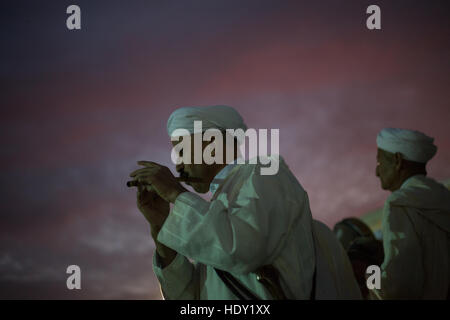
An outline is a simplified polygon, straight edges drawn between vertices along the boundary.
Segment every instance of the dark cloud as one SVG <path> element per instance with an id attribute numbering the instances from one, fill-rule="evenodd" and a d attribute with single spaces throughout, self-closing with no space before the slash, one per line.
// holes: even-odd
<path id="1" fill-rule="evenodd" d="M 324 1 L 316 2 L 282 1 L 135 1 L 125 4 L 121 1 L 77 1 L 82 9 L 82 31 L 70 32 L 65 27 L 67 1 L 1 3 L 0 35 L 3 45 L 0 55 L 0 83 L 3 87 L 0 131 L 2 178 L 0 182 L 1 201 L 0 252 L 0 298 L 94 298 L 160 298 L 159 289 L 151 268 L 153 245 L 146 222 L 135 207 L 135 194 L 124 186 L 128 173 L 134 169 L 136 160 L 150 159 L 170 166 L 170 146 L 166 133 L 166 118 L 179 105 L 229 104 L 238 108 L 251 128 L 280 128 L 281 153 L 296 176 L 308 192 L 314 217 L 331 226 L 342 217 L 359 215 L 381 206 L 386 196 L 374 174 L 376 133 L 383 127 L 393 126 L 418 129 L 436 138 L 439 152 L 429 165 L 429 174 L 439 180 L 450 177 L 449 107 L 449 27 L 445 1 L 378 1 L 382 11 L 382 31 L 372 32 L 365 28 L 365 9 L 370 1 Z M 66 267 L 77 263 L 82 269 L 82 290 L 78 292 L 65 289 Z"/>

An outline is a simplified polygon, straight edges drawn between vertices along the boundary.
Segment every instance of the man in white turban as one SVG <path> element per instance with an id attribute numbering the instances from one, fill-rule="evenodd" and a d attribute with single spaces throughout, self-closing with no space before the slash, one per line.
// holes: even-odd
<path id="1" fill-rule="evenodd" d="M 377 137 L 378 148 L 376 174 L 380 178 L 382 188 L 392 192 L 384 205 L 382 221 L 383 241 L 385 257 L 382 267 L 381 287 L 375 294 L 384 299 L 445 299 L 449 297 L 450 266 L 450 192 L 445 186 L 426 176 L 426 164 L 435 154 L 437 149 L 433 142 L 435 140 L 418 131 L 390 128 L 382 130 Z"/>
<path id="2" fill-rule="evenodd" d="M 175 168 L 185 178 L 199 178 L 200 182 L 189 182 L 196 192 L 203 193 L 211 191 L 213 197 L 208 201 L 193 192 L 189 192 L 177 182 L 168 168 L 149 162 L 138 162 L 145 167 L 130 174 L 139 181 L 150 183 L 157 194 L 140 189 L 138 193 L 138 207 L 150 223 L 152 236 L 156 245 L 153 263 L 153 269 L 160 283 L 165 299 L 301 299 L 318 298 L 343 299 L 360 298 L 359 289 L 355 280 L 346 254 L 330 230 L 324 225 L 312 220 L 307 194 L 281 158 L 278 171 L 275 175 L 261 175 L 260 164 L 239 164 L 234 161 L 228 163 L 200 164 L 179 163 Z M 180 108 L 169 117 L 167 128 L 170 136 L 178 136 L 177 129 L 186 129 L 193 140 L 196 132 L 193 121 L 202 121 L 202 129 L 245 129 L 246 125 L 237 111 L 227 106 Z M 169 203 L 173 203 L 173 210 L 169 214 Z M 180 141 L 171 141 L 176 146 Z M 226 152 L 233 149 L 228 147 Z"/>

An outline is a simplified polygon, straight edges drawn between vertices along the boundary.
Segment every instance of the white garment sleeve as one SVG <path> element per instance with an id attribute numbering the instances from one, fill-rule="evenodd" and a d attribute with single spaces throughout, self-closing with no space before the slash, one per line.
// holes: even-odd
<path id="1" fill-rule="evenodd" d="M 408 207 L 391 206 L 387 205 L 385 208 L 385 215 L 383 218 L 383 242 L 385 257 L 381 269 L 382 274 L 381 279 L 381 288 L 378 292 L 382 299 L 420 299 L 424 280 L 424 269 L 422 263 L 422 252 L 421 243 L 416 230 L 409 214 L 413 214 Z"/>
<path id="2" fill-rule="evenodd" d="M 272 263 L 281 244 L 285 239 L 291 223 L 286 204 L 298 207 L 298 203 L 294 203 L 284 198 L 281 190 L 275 193 L 276 183 L 271 183 L 270 179 L 277 179 L 272 176 L 254 176 L 238 186 L 233 186 L 234 190 L 229 190 L 219 195 L 216 200 L 207 201 L 195 194 L 188 192 L 182 193 L 176 200 L 172 211 L 169 215 L 159 233 L 157 240 L 179 253 L 200 263 L 236 274 L 246 274 L 265 264 Z M 301 207 L 294 211 L 291 206 L 290 211 L 301 212 Z M 237 190 L 235 197 L 229 195 Z M 299 193 L 299 197 L 305 196 Z"/>
<path id="3" fill-rule="evenodd" d="M 185 257 L 179 254 L 177 254 L 173 261 L 168 265 L 162 268 L 159 256 L 155 248 L 155 251 L 153 257 L 153 270 L 160 284 L 163 297 L 168 300 L 192 300 L 199 299 L 199 269 Z"/>

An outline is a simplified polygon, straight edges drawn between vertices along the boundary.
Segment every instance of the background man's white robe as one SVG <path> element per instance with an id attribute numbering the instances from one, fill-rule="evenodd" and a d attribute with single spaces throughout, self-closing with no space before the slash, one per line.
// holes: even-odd
<path id="1" fill-rule="evenodd" d="M 195 194 L 187 192 L 179 195 L 172 210 L 158 235 L 158 241 L 179 252 L 174 261 L 163 269 L 159 267 L 158 257 L 155 252 L 153 263 L 154 271 L 160 283 L 163 294 L 166 299 L 237 299 L 228 289 L 215 272 L 213 267 L 230 272 L 248 288 L 263 299 L 272 299 L 269 293 L 257 280 L 253 271 L 262 265 L 273 264 L 281 274 L 281 284 L 286 295 L 293 299 L 308 299 L 311 291 L 315 259 L 313 239 L 311 231 L 312 221 L 307 194 L 280 158 L 279 172 L 275 175 L 260 175 L 260 165 L 230 165 L 225 168 L 226 178 L 215 193 L 212 201 L 208 202 Z M 344 251 L 327 227 L 320 225 L 316 234 L 323 252 L 317 256 L 328 257 L 318 264 L 317 283 L 323 285 L 317 293 L 329 293 L 321 296 L 328 298 L 360 298 L 359 289 L 354 279 L 350 265 Z M 336 274 L 331 274 L 329 268 L 335 263 Z M 334 281 L 323 281 L 324 276 Z M 342 292 L 345 285 L 349 289 Z M 216 178 L 224 175 L 222 171 Z M 335 248 L 328 252 L 326 248 Z M 192 264 L 186 257 L 194 261 Z"/>
<path id="2" fill-rule="evenodd" d="M 382 265 L 382 275 L 381 288 L 378 292 L 383 299 L 445 299 L 448 295 L 450 275 L 450 191 L 444 186 L 431 179 L 421 175 L 417 175 L 406 180 L 399 190 L 392 193 L 386 202 L 383 211 L 382 225 L 385 259 Z"/>

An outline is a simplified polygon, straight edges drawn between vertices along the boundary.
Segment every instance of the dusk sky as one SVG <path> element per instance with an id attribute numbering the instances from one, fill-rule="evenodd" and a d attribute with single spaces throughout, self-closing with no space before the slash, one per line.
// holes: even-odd
<path id="1" fill-rule="evenodd" d="M 178 107 L 224 104 L 236 107 L 250 128 L 280 129 L 280 153 L 309 195 L 313 217 L 331 227 L 342 218 L 361 215 L 381 206 L 389 193 L 382 190 L 375 174 L 377 133 L 386 126 L 420 130 L 434 138 L 439 151 L 427 166 L 429 176 L 439 180 L 450 179 L 450 13 L 448 1 L 356 1 L 213 0 L 207 1 L 2 1 L 0 5 L 0 50 L 1 148 L 0 298 L 69 299 L 160 299 L 159 287 L 151 265 L 154 247 L 148 224 L 136 207 L 135 192 L 125 187 L 129 173 L 137 168 L 136 160 L 149 160 L 161 163 L 175 171 L 170 159 L 171 146 L 166 129 L 167 117 Z M 66 267 L 73 264 L 80 265 L 82 272 L 82 290 L 66 289 Z M 68 30 L 66 8 L 73 3 L 81 7 L 81 30 Z M 381 30 L 368 30 L 366 8 L 373 3 L 381 7 Z"/>

